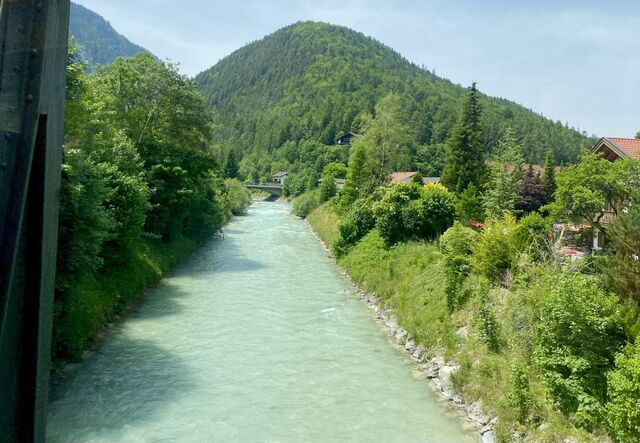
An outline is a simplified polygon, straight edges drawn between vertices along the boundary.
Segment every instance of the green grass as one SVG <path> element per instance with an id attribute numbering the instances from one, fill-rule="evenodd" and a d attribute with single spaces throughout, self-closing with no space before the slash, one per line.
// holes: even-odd
<path id="1" fill-rule="evenodd" d="M 84 352 L 96 338 L 103 326 L 138 300 L 147 288 L 157 283 L 167 271 L 192 252 L 197 245 L 195 241 L 184 238 L 178 238 L 168 244 L 156 239 L 142 239 L 133 252 L 130 262 L 125 266 L 104 270 L 98 275 L 80 282 L 68 290 L 64 299 L 57 302 L 54 323 L 54 358 L 75 361 L 80 360 Z"/>
<path id="2" fill-rule="evenodd" d="M 339 237 L 338 227 L 339 218 L 331 206 L 329 202 L 327 202 L 320 206 L 310 213 L 307 219 L 309 223 L 320 238 L 330 249 Z"/>

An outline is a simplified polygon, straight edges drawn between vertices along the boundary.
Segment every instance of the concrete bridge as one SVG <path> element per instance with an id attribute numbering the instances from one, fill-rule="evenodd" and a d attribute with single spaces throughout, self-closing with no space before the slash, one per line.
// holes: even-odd
<path id="1" fill-rule="evenodd" d="M 269 184 L 245 184 L 245 187 L 251 190 L 258 190 L 267 192 L 272 195 L 266 200 L 276 200 L 283 195 L 283 188 L 281 184 L 275 183 Z"/>

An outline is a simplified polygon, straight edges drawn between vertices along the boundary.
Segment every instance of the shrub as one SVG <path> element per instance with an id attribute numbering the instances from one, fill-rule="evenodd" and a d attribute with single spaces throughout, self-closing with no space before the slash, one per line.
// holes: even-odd
<path id="1" fill-rule="evenodd" d="M 447 298 L 447 303 L 450 313 L 454 310 L 458 302 L 460 293 L 465 280 L 470 271 L 470 257 L 473 245 L 477 239 L 478 234 L 471 229 L 463 226 L 457 221 L 452 228 L 448 229 L 441 237 L 440 242 L 441 249 L 445 257 L 445 270 L 446 282 L 445 291 Z"/>
<path id="2" fill-rule="evenodd" d="M 251 192 L 236 179 L 231 178 L 225 180 L 224 184 L 227 194 L 229 209 L 234 216 L 242 215 L 246 214 L 247 209 L 251 203 Z"/>
<path id="3" fill-rule="evenodd" d="M 473 247 L 472 266 L 478 272 L 493 281 L 496 281 L 504 276 L 505 272 L 509 269 L 515 255 L 515 251 L 513 239 L 516 223 L 514 216 L 506 214 L 503 219 L 494 219 L 489 221 L 486 225 L 478 240 Z"/>
<path id="4" fill-rule="evenodd" d="M 443 234 L 439 239 L 441 250 L 445 256 L 452 256 L 456 255 L 465 256 L 470 256 L 473 250 L 473 246 L 479 237 L 478 233 L 472 229 L 464 226 L 461 223 L 457 222 Z"/>
<path id="5" fill-rule="evenodd" d="M 354 245 L 370 231 L 375 227 L 375 219 L 370 202 L 360 199 L 355 202 L 350 210 L 339 224 L 339 230 L 340 236 L 334 247 L 334 252 L 338 257 L 343 255 L 350 247 Z"/>
<path id="6" fill-rule="evenodd" d="M 423 188 L 413 183 L 398 183 L 390 186 L 381 199 L 374 207 L 374 211 L 376 219 L 376 225 L 387 246 L 412 238 L 429 239 L 434 239 L 452 225 L 455 213 L 453 196 L 442 185 L 428 185 Z"/>
<path id="7" fill-rule="evenodd" d="M 308 215 L 321 204 L 318 191 L 314 190 L 301 195 L 293 199 L 292 203 L 293 207 L 293 213 L 299 217 L 304 218 Z"/>
<path id="8" fill-rule="evenodd" d="M 328 175 L 325 175 L 322 180 L 319 190 L 320 195 L 319 197 L 321 202 L 323 203 L 329 200 L 337 194 L 337 187 L 335 181 L 333 177 Z"/>
<path id="9" fill-rule="evenodd" d="M 491 352 L 499 352 L 502 346 L 502 341 L 500 335 L 500 328 L 497 320 L 495 316 L 490 291 L 490 285 L 487 280 L 481 279 L 479 283 L 478 288 L 480 299 L 479 318 L 481 337 Z"/>
<path id="10" fill-rule="evenodd" d="M 512 366 L 511 390 L 508 395 L 509 405 L 515 409 L 518 422 L 524 425 L 527 420 L 532 404 L 532 396 L 528 376 L 527 369 L 525 365 L 521 363 L 517 363 Z"/>
<path id="11" fill-rule="evenodd" d="M 526 251 L 531 252 L 534 258 L 539 258 L 546 250 L 546 236 L 551 228 L 550 223 L 546 220 L 538 213 L 530 213 L 521 219 L 515 229 L 513 237 L 514 246 L 516 250 L 522 252 Z"/>
<path id="12" fill-rule="evenodd" d="M 624 351 L 615 357 L 615 369 L 608 373 L 607 378 L 610 399 L 606 407 L 607 422 L 615 439 L 620 442 L 640 441 L 640 340 L 633 345 L 629 344 Z"/>
<path id="13" fill-rule="evenodd" d="M 613 367 L 614 357 L 624 340 L 623 328 L 619 322 L 619 309 L 616 297 L 607 295 L 598 287 L 594 278 L 590 276 L 561 272 L 545 276 L 538 286 L 540 295 L 539 308 L 541 319 L 535 330 L 536 347 L 535 351 L 536 361 L 540 366 L 549 391 L 555 403 L 564 414 L 575 413 L 578 425 L 590 430 L 599 419 L 602 406 L 607 397 L 606 372 Z"/>
<path id="14" fill-rule="evenodd" d="M 464 223 L 469 223 L 469 221 L 483 221 L 485 217 L 484 210 L 477 188 L 471 183 L 459 196 L 455 204 L 455 209 L 457 217 Z"/>
<path id="15" fill-rule="evenodd" d="M 418 235 L 423 238 L 428 239 L 433 239 L 445 232 L 453 223 L 455 218 L 454 199 L 453 195 L 443 186 L 438 184 L 427 184 L 424 189 L 418 205 L 419 211 L 417 219 L 420 221 L 419 226 Z"/>
<path id="16" fill-rule="evenodd" d="M 408 212 L 406 209 L 410 202 L 420 198 L 422 190 L 418 185 L 411 183 L 397 183 L 391 185 L 386 191 L 381 200 L 374 205 L 374 212 L 376 220 L 376 225 L 384 242 L 387 247 L 391 246 L 410 237 L 412 233 L 405 223 L 405 219 L 413 217 L 417 212 L 412 211 Z"/>

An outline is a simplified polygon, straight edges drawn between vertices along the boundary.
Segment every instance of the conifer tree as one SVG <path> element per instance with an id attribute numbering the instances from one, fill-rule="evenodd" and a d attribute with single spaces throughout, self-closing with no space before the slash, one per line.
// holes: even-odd
<path id="1" fill-rule="evenodd" d="M 481 107 L 479 94 L 475 81 L 469 89 L 469 93 L 463 105 L 459 120 L 453 129 L 450 137 L 447 142 L 447 148 L 444 167 L 441 179 L 442 183 L 449 189 L 457 194 L 461 194 L 472 183 L 478 190 L 483 187 L 485 176 L 485 165 L 483 139 L 481 125 Z"/>
<path id="2" fill-rule="evenodd" d="M 545 197 L 545 201 L 548 203 L 553 201 L 553 195 L 555 191 L 556 187 L 555 172 L 555 163 L 554 154 L 552 150 L 548 150 L 546 158 L 544 168 L 541 180 L 542 182 L 542 187 Z"/>
<path id="3" fill-rule="evenodd" d="M 640 139 L 640 131 L 638 131 L 635 137 L 636 139 Z"/>
<path id="4" fill-rule="evenodd" d="M 341 200 L 341 205 L 345 208 L 356 200 L 362 195 L 369 180 L 369 176 L 367 166 L 366 148 L 362 143 L 356 142 L 350 155 L 347 174 Z"/>
<path id="5" fill-rule="evenodd" d="M 225 176 L 228 178 L 236 178 L 238 174 L 238 166 L 234 150 L 230 149 L 227 156 L 224 167 Z"/>
<path id="6" fill-rule="evenodd" d="M 505 211 L 513 211 L 520 200 L 518 192 L 523 175 L 523 167 L 522 148 L 517 139 L 514 131 L 511 127 L 507 127 L 504 134 L 498 143 L 496 154 L 490 167 L 489 178 L 487 185 L 487 189 L 483 197 L 483 203 L 488 214 L 494 216 L 500 216 Z"/>

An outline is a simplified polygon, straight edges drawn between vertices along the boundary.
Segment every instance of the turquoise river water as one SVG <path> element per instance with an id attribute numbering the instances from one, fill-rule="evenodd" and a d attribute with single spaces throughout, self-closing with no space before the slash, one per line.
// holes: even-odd
<path id="1" fill-rule="evenodd" d="M 290 216 L 287 204 L 259 202 L 251 207 L 248 216 L 234 218 L 222 238 L 212 240 L 147 294 L 143 301 L 119 324 L 90 358 L 64 375 L 66 379 L 55 388 L 52 395 L 47 436 L 49 442 L 474 442 L 479 439 L 463 429 L 463 420 L 435 397 L 427 382 L 412 377 L 412 362 L 388 340 L 387 334 L 317 242 L 306 223 Z"/>

